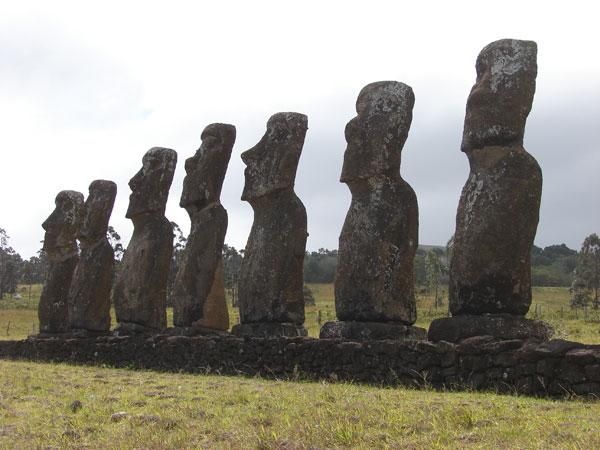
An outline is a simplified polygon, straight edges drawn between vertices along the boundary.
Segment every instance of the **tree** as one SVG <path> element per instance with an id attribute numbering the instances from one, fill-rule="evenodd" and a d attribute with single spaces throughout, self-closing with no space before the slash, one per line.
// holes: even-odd
<path id="1" fill-rule="evenodd" d="M 594 309 L 600 306 L 599 292 L 600 286 L 600 239 L 595 232 L 585 238 L 582 245 L 578 260 L 577 267 L 575 271 L 575 279 L 573 283 L 576 287 L 571 289 L 575 300 L 576 295 L 582 298 L 585 298 L 581 291 L 587 291 L 587 295 L 591 299 Z"/>
<path id="2" fill-rule="evenodd" d="M 121 238 L 117 231 L 112 226 L 108 226 L 107 233 L 107 238 L 109 242 L 113 249 L 114 255 L 114 262 L 113 267 L 112 282 L 113 288 L 119 276 L 120 272 L 122 268 L 122 261 L 125 251 L 121 241 Z"/>
<path id="3" fill-rule="evenodd" d="M 587 306 L 589 302 L 590 298 L 589 292 L 586 287 L 582 279 L 577 276 L 576 272 L 570 289 L 571 299 L 570 303 L 572 308 L 583 307 Z"/>
<path id="4" fill-rule="evenodd" d="M 425 266 L 427 277 L 427 287 L 429 292 L 434 294 L 434 307 L 437 308 L 442 305 L 442 300 L 439 294 L 439 283 L 442 270 L 442 266 L 438 252 L 431 250 L 426 252 L 425 262 Z"/>
<path id="5" fill-rule="evenodd" d="M 318 251 L 306 252 L 304 260 L 304 282 L 309 283 L 330 283 L 334 282 L 337 265 L 337 250 L 329 250 L 321 247 Z"/>
<path id="6" fill-rule="evenodd" d="M 171 297 L 177 272 L 178 272 L 185 247 L 187 243 L 187 239 L 176 222 L 170 222 L 173 229 L 174 236 L 173 251 L 170 266 L 167 289 L 167 302 L 168 306 L 173 306 L 172 303 Z"/>
<path id="7" fill-rule="evenodd" d="M 235 247 L 224 244 L 222 253 L 223 257 L 223 272 L 225 289 L 227 289 L 232 299 L 232 306 L 237 307 L 238 305 L 237 301 L 238 297 L 237 295 L 238 291 L 237 289 L 239 276 L 244 250 L 237 251 Z"/>
<path id="8" fill-rule="evenodd" d="M 0 228 L 0 299 L 2 299 L 5 293 L 15 293 L 20 276 L 21 265 L 23 261 L 21 257 L 9 244 L 9 237 L 4 229 Z"/>
<path id="9" fill-rule="evenodd" d="M 564 244 L 552 245 L 543 248 L 533 245 L 531 253 L 531 274 L 532 284 L 536 286 L 572 286 L 573 281 L 573 273 L 577 265 L 578 257 L 577 251 L 570 249 Z"/>
<path id="10" fill-rule="evenodd" d="M 112 226 L 109 226 L 107 232 L 107 237 L 109 242 L 113 248 L 114 252 L 114 257 L 116 261 L 121 261 L 123 257 L 124 253 L 124 249 L 122 244 L 120 235 L 116 231 Z"/>
<path id="11" fill-rule="evenodd" d="M 32 256 L 29 260 L 23 261 L 21 269 L 21 283 L 28 285 L 29 301 L 31 301 L 31 289 L 33 284 L 40 284 L 44 283 L 48 267 L 48 261 L 45 253 L 41 248 L 38 252 L 38 256 Z"/>
<path id="12" fill-rule="evenodd" d="M 45 282 L 45 281 L 49 266 L 49 262 L 46 254 L 43 249 L 37 251 L 37 256 L 33 256 L 27 261 L 27 265 L 31 268 L 30 276 L 30 280 L 32 284 L 41 284 Z"/>

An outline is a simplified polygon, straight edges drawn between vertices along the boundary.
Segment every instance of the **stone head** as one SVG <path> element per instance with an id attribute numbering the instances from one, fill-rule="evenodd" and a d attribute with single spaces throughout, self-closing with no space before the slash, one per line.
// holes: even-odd
<path id="1" fill-rule="evenodd" d="M 159 147 L 155 147 L 146 152 L 142 161 L 142 168 L 130 179 L 129 184 L 132 192 L 130 196 L 129 206 L 126 215 L 127 218 L 132 218 L 139 215 L 151 213 L 158 214 L 164 214 L 168 197 L 169 191 L 173 178 L 177 160 L 177 153 L 173 150 Z"/>
<path id="2" fill-rule="evenodd" d="M 110 217 L 114 204 L 117 191 L 117 186 L 114 182 L 106 180 L 95 180 L 90 184 L 88 197 L 85 202 L 85 211 L 81 228 L 78 237 L 83 245 L 95 242 L 105 237 L 107 230 Z"/>
<path id="3" fill-rule="evenodd" d="M 245 174 L 245 184 L 241 200 L 251 201 L 277 191 L 289 188 L 293 188 L 298 164 L 306 133 L 308 120 L 306 115 L 292 112 L 282 112 L 274 115 L 268 120 L 266 132 L 260 141 L 252 148 L 242 153 L 241 158 L 246 165 Z"/>
<path id="4" fill-rule="evenodd" d="M 537 43 L 530 41 L 503 39 L 490 44 L 481 51 L 476 62 L 477 79 L 468 97 L 461 150 L 467 152 L 487 146 L 502 145 L 522 145 L 526 120 L 531 109 L 534 95 L 537 72 Z"/>
<path id="5" fill-rule="evenodd" d="M 82 222 L 84 202 L 84 198 L 82 194 L 75 191 L 66 190 L 58 193 L 55 200 L 55 209 L 44 222 L 42 226 L 45 231 L 43 250 L 51 256 L 56 255 L 61 255 L 68 256 L 77 252 L 76 237 Z"/>
<path id="6" fill-rule="evenodd" d="M 348 122 L 345 131 L 347 145 L 344 156 L 344 161 L 341 178 L 343 183 L 385 174 L 399 173 L 402 148 L 407 138 L 412 119 L 412 114 L 415 98 L 411 87 L 403 83 L 392 81 L 382 81 L 369 84 L 362 89 L 357 99 L 356 106 L 357 116 Z"/>
<path id="7" fill-rule="evenodd" d="M 202 144 L 193 157 L 188 158 L 185 162 L 186 175 L 183 182 L 183 189 L 180 204 L 184 209 L 193 207 L 200 209 L 211 203 L 218 201 L 220 197 L 222 186 L 236 136 L 236 130 L 234 125 L 215 123 L 207 126 L 201 134 Z"/>

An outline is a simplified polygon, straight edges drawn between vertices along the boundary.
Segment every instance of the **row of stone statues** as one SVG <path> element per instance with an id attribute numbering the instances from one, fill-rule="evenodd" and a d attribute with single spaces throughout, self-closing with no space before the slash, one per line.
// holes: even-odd
<path id="1" fill-rule="evenodd" d="M 529 260 L 538 220 L 542 178 L 539 166 L 523 147 L 524 126 L 533 101 L 537 71 L 535 42 L 505 39 L 484 47 L 477 60 L 477 80 L 468 98 L 462 146 L 472 169 L 459 202 L 450 274 L 450 317 L 433 323 L 429 338 L 451 340 L 483 325 L 487 334 L 505 333 L 508 328 L 541 334 L 537 326 L 524 319 L 531 301 Z M 345 127 L 346 147 L 341 179 L 351 190 L 352 200 L 340 237 L 335 289 L 337 321 L 324 324 L 320 335 L 325 338 L 426 338 L 426 331 L 413 325 L 417 317 L 412 264 L 418 244 L 418 208 L 416 194 L 400 174 L 401 151 L 408 135 L 415 98 L 411 87 L 393 80 L 369 84 L 360 92 L 356 104 L 357 115 Z M 241 336 L 304 336 L 303 263 L 307 234 L 306 210 L 294 191 L 296 171 L 307 131 L 307 117 L 301 113 L 277 113 L 269 119 L 264 137 L 252 148 L 241 154 L 246 167 L 243 197 L 254 209 L 254 221 L 245 251 L 239 279 L 240 322 L 231 332 Z M 65 190 L 56 197 L 56 209 L 44 224 L 46 232 L 44 247 L 52 264 L 40 303 L 40 332 L 47 333 L 66 332 L 107 332 L 110 326 L 112 251 L 105 235 L 117 188 L 111 181 L 93 181 L 86 203 L 81 194 Z M 229 329 L 224 290 L 221 252 L 227 227 L 227 214 L 220 202 L 221 189 L 236 136 L 234 125 L 212 124 L 204 129 L 200 148 L 185 164 L 186 174 L 180 204 L 190 214 L 191 230 L 172 294 L 175 327 L 192 332 Z M 172 149 L 153 148 L 144 155 L 142 168 L 130 181 L 131 195 L 127 215 L 135 227 L 112 293 L 119 333 L 154 332 L 166 329 L 166 286 L 172 252 L 173 232 L 164 212 L 178 156 Z M 81 251 L 79 255 L 75 239 L 80 241 Z"/>

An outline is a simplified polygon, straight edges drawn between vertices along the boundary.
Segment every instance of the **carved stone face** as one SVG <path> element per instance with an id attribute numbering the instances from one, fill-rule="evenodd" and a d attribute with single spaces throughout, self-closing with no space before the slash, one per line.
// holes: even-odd
<path id="1" fill-rule="evenodd" d="M 412 109 L 415 101 L 412 89 L 405 84 L 393 81 L 383 81 L 370 84 L 361 90 L 356 103 L 357 116 L 348 122 L 345 131 L 347 146 L 344 156 L 344 163 L 342 171 L 341 182 L 347 182 L 393 172 L 399 173 L 401 150 L 406 140 L 412 119 Z"/>
<path id="2" fill-rule="evenodd" d="M 525 123 L 532 106 L 535 89 L 535 81 L 537 73 L 537 46 L 536 42 L 505 39 L 488 44 L 478 56 L 476 65 L 477 79 L 468 98 L 461 149 L 465 152 L 493 145 L 521 145 L 523 141 Z"/>
<path id="3" fill-rule="evenodd" d="M 62 254 L 66 255 L 77 251 L 76 240 L 76 236 L 82 221 L 84 199 L 81 193 L 67 190 L 59 192 L 55 200 L 55 209 L 42 225 L 45 232 L 43 250 L 50 255 L 58 254 Z"/>
<path id="4" fill-rule="evenodd" d="M 173 150 L 165 148 L 155 147 L 147 152 L 143 158 L 143 166 L 129 182 L 131 192 L 129 206 L 126 215 L 127 218 L 132 218 L 138 215 L 146 213 L 155 213 L 164 214 L 169 191 L 173 179 L 177 158 L 177 153 Z"/>
<path id="5" fill-rule="evenodd" d="M 241 157 L 247 167 L 245 171 L 245 184 L 241 200 L 250 201 L 280 190 L 293 187 L 297 168 L 307 129 L 307 116 L 297 113 L 287 112 L 274 114 L 267 123 L 267 131 L 260 141 L 252 148 L 243 153 Z"/>
<path id="6" fill-rule="evenodd" d="M 93 243 L 105 237 L 107 230 L 117 191 L 117 186 L 114 182 L 106 180 L 95 180 L 90 184 L 88 197 L 85 203 L 85 212 L 81 229 L 78 237 L 83 245 L 89 243 Z"/>
<path id="7" fill-rule="evenodd" d="M 201 136 L 202 144 L 193 157 L 187 159 L 185 163 L 186 176 L 183 182 L 183 189 L 180 204 L 183 208 L 195 207 L 200 210 L 207 205 L 219 200 L 223 182 L 236 136 L 236 130 L 233 125 L 223 124 L 210 124 L 204 130 Z"/>

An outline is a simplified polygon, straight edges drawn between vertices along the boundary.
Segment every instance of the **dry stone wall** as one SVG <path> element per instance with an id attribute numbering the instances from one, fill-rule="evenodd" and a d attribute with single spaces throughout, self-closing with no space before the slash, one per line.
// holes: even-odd
<path id="1" fill-rule="evenodd" d="M 600 395 L 600 345 L 589 345 L 561 340 L 554 340 L 543 343 L 525 340 L 500 340 L 487 336 L 468 338 L 457 344 L 442 341 L 435 343 L 419 340 L 350 341 L 337 339 L 236 337 L 230 335 L 217 334 L 210 336 L 137 335 L 127 336 L 108 336 L 92 338 L 38 337 L 22 341 L 0 341 L 0 358 L 87 364 L 176 372 L 211 373 L 234 375 L 260 375 L 268 378 L 346 380 L 368 383 L 454 389 L 472 389 L 545 396 L 587 395 L 596 397 Z"/>

